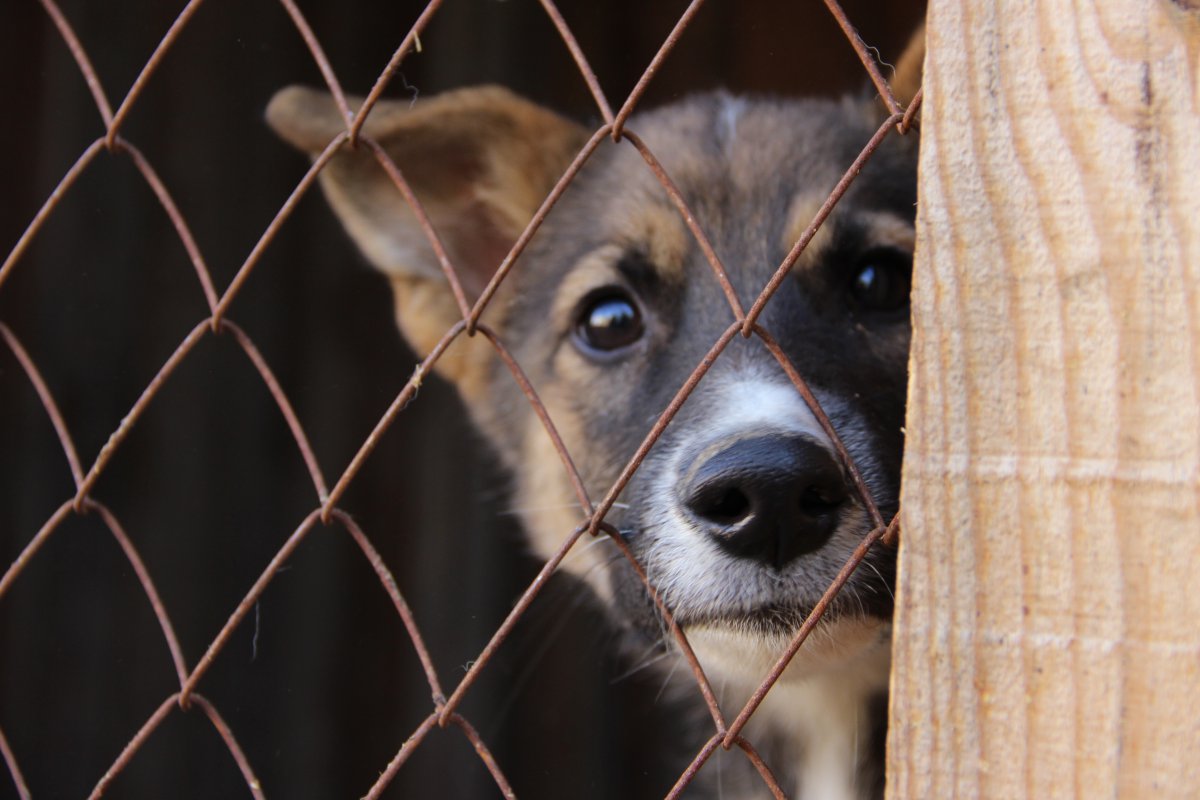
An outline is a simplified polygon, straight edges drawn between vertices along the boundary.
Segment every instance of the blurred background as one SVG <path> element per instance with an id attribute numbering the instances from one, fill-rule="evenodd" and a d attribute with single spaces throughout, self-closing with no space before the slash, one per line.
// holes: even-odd
<path id="1" fill-rule="evenodd" d="M 226 718 L 270 798 L 359 797 L 431 708 L 428 687 L 397 615 L 362 554 L 340 527 L 316 528 L 275 579 L 198 688 Z M 231 336 L 207 337 L 172 376 L 101 477 L 91 495 L 111 508 L 143 555 L 192 667 L 275 553 L 318 501 L 291 435 L 261 380 Z M 0 318 L 26 346 L 59 403 L 86 470 L 155 373 L 208 310 L 194 270 L 168 219 L 128 158 L 102 154 L 64 199 L 0 290 Z M 36 798 L 85 797 L 131 737 L 178 684 L 163 635 L 125 556 L 93 514 L 68 519 L 0 599 L 0 725 Z M 289 17 L 277 2 L 212 0 L 202 5 L 147 87 L 120 132 L 142 150 L 176 200 L 222 293 L 306 168 L 305 160 L 274 139 L 260 120 L 272 92 L 289 83 L 322 84 L 320 75 Z M 555 578 L 462 706 L 522 798 L 661 798 L 694 751 L 685 728 L 695 720 L 659 697 L 661 677 L 646 673 L 624 678 L 598 613 L 571 580 Z M 504 480 L 473 435 L 450 388 L 433 378 L 385 436 L 342 502 L 379 549 L 412 607 L 447 691 L 458 681 L 541 565 L 528 556 L 507 503 Z M 329 483 L 335 481 L 412 372 L 416 360 L 394 332 L 388 286 L 367 267 L 315 191 L 300 202 L 229 311 L 257 344 L 292 402 Z M 5 257 L 71 164 L 105 130 L 85 82 L 46 12 L 36 0 L 4 0 L 0 10 L 0 258 Z M 787 95 L 863 90 L 866 74 L 822 2 L 709 0 L 642 101 L 644 108 L 708 88 Z M 428 95 L 463 85 L 494 81 L 590 123 L 599 117 L 566 48 L 535 0 L 447 0 L 389 90 L 390 96 Z M 35 392 L 9 348 L 0 343 L 0 562 L 6 569 L 74 488 L 67 462 Z M 237 768 L 203 715 L 174 713 L 112 786 L 112 797 L 234 797 L 247 793 Z M 561 0 L 560 6 L 614 107 L 619 106 L 687 5 L 683 1 Z M 159 0 L 63 0 L 61 8 L 85 46 L 115 108 L 184 4 Z M 347 92 L 367 91 L 425 5 L 416 1 L 342 0 L 300 3 Z M 460 731 L 433 732 L 391 785 L 387 797 L 487 798 L 499 792 Z M 886 62 L 897 58 L 921 14 L 922 2 L 844 0 L 848 15 Z M 0 768 L 0 797 L 17 796 Z"/>

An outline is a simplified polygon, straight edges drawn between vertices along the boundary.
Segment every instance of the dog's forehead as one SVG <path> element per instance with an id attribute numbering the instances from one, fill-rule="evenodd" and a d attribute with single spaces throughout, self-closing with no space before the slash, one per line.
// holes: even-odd
<path id="1" fill-rule="evenodd" d="M 793 238 L 798 224 L 806 224 L 878 124 L 878 115 L 867 102 L 819 100 L 773 100 L 741 98 L 718 92 L 698 96 L 631 118 L 629 125 L 660 164 L 721 257 L 775 256 L 782 241 Z M 691 248 L 692 236 L 664 186 L 641 153 L 627 142 L 607 143 L 595 154 L 568 195 L 571 219 L 587 219 L 586 233 L 573 225 L 576 235 L 584 234 L 588 248 L 614 242 L 646 253 L 651 263 L 669 277 L 679 269 L 683 251 Z M 854 187 L 836 217 L 875 190 Z M 871 170 L 886 175 L 887 168 Z M 867 205 L 880 203 L 866 197 Z"/>
<path id="2" fill-rule="evenodd" d="M 772 189 L 831 183 L 845 167 L 844 156 L 853 149 L 846 142 L 860 132 L 870 136 L 869 109 L 861 104 L 811 99 L 785 101 L 736 97 L 719 92 L 704 95 L 633 118 L 629 126 L 638 132 L 682 190 L 722 185 L 740 200 L 769 196 Z M 621 163 L 624 168 L 637 167 L 627 152 Z M 645 177 L 656 180 L 643 166 Z"/>

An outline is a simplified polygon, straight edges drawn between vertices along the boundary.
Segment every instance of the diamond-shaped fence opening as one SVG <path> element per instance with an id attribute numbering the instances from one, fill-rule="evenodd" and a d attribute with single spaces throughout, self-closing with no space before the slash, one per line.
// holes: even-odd
<path id="1" fill-rule="evenodd" d="M 630 110 L 702 88 L 828 94 L 875 84 L 892 113 L 862 155 L 912 121 L 888 93 L 881 53 L 898 53 L 921 14 L 920 3 L 689 4 L 505 2 L 347 3 L 64 3 L 28 0 L 0 10 L 0 91 L 12 120 L 3 130 L 0 231 L 0 559 L 13 564 L 0 579 L 0 750 L 20 796 L 148 795 L 185 785 L 194 796 L 490 796 L 658 796 L 682 788 L 708 759 L 752 758 L 769 786 L 772 773 L 739 732 L 747 714 L 695 718 L 660 700 L 658 682 L 622 677 L 595 609 L 570 579 L 533 580 L 545 566 L 528 559 L 504 494 L 504 483 L 445 384 L 425 378 L 438 349 L 417 369 L 394 331 L 386 285 L 365 267 L 310 186 L 313 175 L 266 131 L 261 112 L 275 89 L 298 81 L 415 97 L 459 85 L 496 81 L 587 120 L 597 134 L 638 150 L 670 192 L 673 181 L 625 121 Z M 729 328 L 712 352 L 745 332 L 772 348 L 771 334 L 753 326 L 761 305 L 733 305 Z M 445 337 L 488 336 L 503 359 L 508 347 L 471 315 Z M 598 511 L 571 539 L 608 534 L 602 519 L 608 497 L 581 497 Z M 699 700 L 711 691 L 698 671 L 691 690 Z M 868 544 L 885 535 L 880 518 Z"/>

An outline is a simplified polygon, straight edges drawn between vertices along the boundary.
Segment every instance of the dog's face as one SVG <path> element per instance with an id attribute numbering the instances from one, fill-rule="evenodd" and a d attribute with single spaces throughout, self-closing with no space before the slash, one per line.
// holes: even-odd
<path id="1" fill-rule="evenodd" d="M 708 666 L 758 682 L 872 524 L 829 438 L 773 356 L 758 338 L 738 337 L 714 364 L 636 473 L 608 518 L 625 538 Z M 603 497 L 661 412 L 735 317 L 713 270 L 664 190 L 633 146 L 605 147 L 578 177 L 518 268 L 497 325 L 544 398 L 593 497 Z M 900 462 L 916 171 L 910 144 L 880 152 L 807 250 L 760 320 L 812 388 L 885 512 L 894 511 Z M 707 95 L 637 118 L 631 124 L 671 175 L 726 269 L 743 307 L 749 308 L 879 121 L 865 105 L 827 102 L 769 103 Z M 874 642 L 890 612 L 891 553 L 878 549 L 836 602 L 828 618 L 842 617 L 841 631 L 801 658 L 838 661 L 858 644 Z M 567 485 L 555 459 L 544 452 L 516 463 L 519 498 L 545 555 L 580 521 Z M 624 559 L 599 544 L 575 559 L 635 628 L 659 637 L 662 626 L 642 584 Z M 483 423 L 506 453 L 533 454 L 545 436 L 532 419 L 522 439 L 510 428 L 511 410 L 522 403 L 499 372 L 489 385 L 507 387 L 500 410 L 485 409 Z M 520 476 L 535 462 L 548 470 L 535 480 Z M 545 505 L 562 506 L 568 513 L 538 512 Z"/>
<path id="2" fill-rule="evenodd" d="M 756 684 L 872 525 L 830 438 L 761 339 L 737 337 L 711 367 L 633 477 L 606 519 L 622 533 L 708 668 L 727 680 Z M 483 317 L 519 362 L 548 411 L 594 501 L 606 493 L 681 385 L 735 318 L 706 256 L 642 156 L 628 143 L 605 142 L 588 160 L 516 264 Z M 886 516 L 895 510 L 901 452 L 915 187 L 916 142 L 892 138 L 871 160 L 782 284 L 759 320 L 812 389 Z M 719 258 L 744 309 L 750 306 L 882 118 L 867 100 L 774 102 L 708 94 L 634 117 L 629 123 L 669 173 Z M 381 142 L 419 196 L 470 294 L 477 293 L 588 136 L 582 128 L 496 88 L 453 92 L 409 109 L 406 103 L 374 109 L 365 132 Z M 439 364 L 514 477 L 515 501 L 537 552 L 548 558 L 585 517 L 550 439 L 503 362 L 481 338 L 457 341 Z M 460 316 L 436 257 L 403 198 L 365 147 L 337 155 L 321 175 L 327 194 L 361 249 L 393 280 L 399 325 L 418 352 L 427 353 Z M 838 665 L 885 640 L 894 565 L 891 553 L 877 548 L 835 601 L 821 630 L 792 670 L 797 674 Z M 580 542 L 563 564 L 593 586 L 629 628 L 657 641 L 663 629 L 645 588 L 610 541 Z M 315 154 L 344 127 L 328 97 L 295 88 L 279 94 L 267 115 L 278 132 L 301 148 Z"/>

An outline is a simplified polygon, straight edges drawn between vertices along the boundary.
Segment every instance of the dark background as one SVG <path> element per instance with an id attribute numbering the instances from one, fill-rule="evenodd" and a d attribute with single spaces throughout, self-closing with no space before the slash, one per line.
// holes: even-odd
<path id="1" fill-rule="evenodd" d="M 399 620 L 364 558 L 340 527 L 316 528 L 280 573 L 198 688 L 224 715 L 271 798 L 358 797 L 365 791 L 431 707 L 427 687 Z M 192 667 L 285 539 L 318 502 L 294 442 L 258 375 L 229 336 L 208 337 L 175 373 L 119 451 L 91 493 L 119 517 L 149 567 Z M 86 468 L 178 343 L 208 312 L 193 269 L 165 214 L 128 159 L 103 154 L 67 196 L 0 291 L 0 313 L 34 358 L 60 405 Z M 164 638 L 127 561 L 103 524 L 87 515 L 67 520 L 0 601 L 0 723 L 36 798 L 84 797 L 155 708 L 178 687 Z M 305 161 L 271 137 L 260 118 L 271 93 L 287 84 L 322 80 L 283 7 L 269 1 L 209 0 L 197 13 L 150 83 L 121 131 L 153 163 L 190 225 L 221 293 L 304 171 Z M 692 753 L 653 675 L 622 679 L 599 617 L 572 582 L 558 579 L 533 607 L 463 705 L 521 797 L 659 797 Z M 480 449 L 448 387 L 432 379 L 392 427 L 342 502 L 379 548 L 413 609 L 449 691 L 535 573 L 506 504 L 503 479 Z M 230 309 L 278 375 L 332 485 L 411 373 L 415 359 L 394 334 L 387 286 L 363 263 L 315 190 L 300 203 Z M 86 85 L 45 11 L 32 0 L 0 0 L 0 257 L 6 256 L 65 171 L 104 130 Z M 822 3 L 711 1 L 701 11 L 642 103 L 650 106 L 710 87 L 788 95 L 862 88 L 866 75 Z M 582 80 L 543 11 L 534 0 L 447 0 L 391 88 L 393 97 L 495 81 L 587 121 L 598 117 Z M 62 451 L 35 393 L 9 349 L 0 344 L 0 566 L 11 562 L 74 488 Z M 112 797 L 227 797 L 247 793 L 235 766 L 205 717 L 175 712 L 113 785 Z M 682 2 L 563 0 L 561 5 L 614 108 L 620 104 L 686 5 Z M 62 3 L 115 108 L 184 3 L 141 0 Z M 347 91 L 365 93 L 419 13 L 422 3 L 342 0 L 301 4 Z M 388 797 L 493 797 L 497 789 L 460 732 L 433 732 L 393 783 Z M 846 1 L 846 11 L 886 61 L 897 58 L 921 11 L 919 2 Z M 16 795 L 0 769 L 0 798 Z"/>

